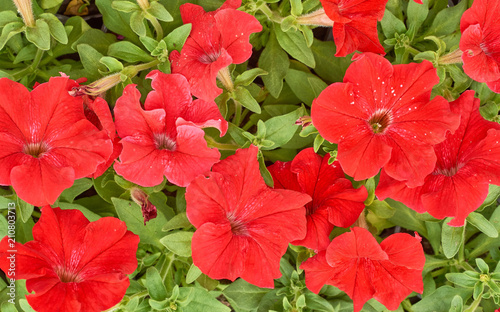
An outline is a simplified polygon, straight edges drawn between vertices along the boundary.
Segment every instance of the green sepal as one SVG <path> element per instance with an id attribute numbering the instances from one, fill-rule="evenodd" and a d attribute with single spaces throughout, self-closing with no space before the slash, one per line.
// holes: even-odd
<path id="1" fill-rule="evenodd" d="M 159 20 L 166 22 L 170 22 L 173 21 L 173 17 L 171 15 L 162 4 L 156 1 L 151 1 L 150 6 L 147 10 L 147 12 Z"/>
<path id="2" fill-rule="evenodd" d="M 26 27 L 26 39 L 34 44 L 40 49 L 45 51 L 50 49 L 50 30 L 49 26 L 45 20 L 41 19 L 36 19 L 36 27 Z"/>

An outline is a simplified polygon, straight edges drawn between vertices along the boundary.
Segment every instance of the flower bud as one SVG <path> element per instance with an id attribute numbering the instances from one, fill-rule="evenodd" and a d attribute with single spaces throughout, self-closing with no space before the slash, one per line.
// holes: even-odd
<path id="1" fill-rule="evenodd" d="M 23 19 L 25 24 L 30 27 L 35 27 L 36 24 L 35 21 L 32 9 L 32 4 L 31 0 L 13 0 L 14 3 L 17 8 Z"/>

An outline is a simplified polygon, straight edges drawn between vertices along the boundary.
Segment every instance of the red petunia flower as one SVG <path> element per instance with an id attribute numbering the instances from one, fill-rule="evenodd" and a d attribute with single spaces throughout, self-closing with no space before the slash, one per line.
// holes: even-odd
<path id="1" fill-rule="evenodd" d="M 462 34 L 459 47 L 462 52 L 463 68 L 465 73 L 473 79 L 480 82 L 484 82 L 495 92 L 500 93 L 500 26 L 498 22 L 498 16 L 500 13 L 500 3 L 496 0 L 475 0 L 470 8 L 464 12 L 462 16 L 460 26 Z"/>
<path id="2" fill-rule="evenodd" d="M 40 85 L 30 93 L 24 86 L 5 78 L 0 79 L 0 156 L 2 162 L 0 169 L 0 185 L 12 185 L 19 197 L 28 203 L 38 206 L 54 203 L 63 190 L 72 186 L 74 180 L 91 175 L 96 171 L 98 166 L 108 160 L 112 150 L 112 144 L 105 132 L 99 130 L 85 118 L 82 99 L 71 97 L 67 91 L 68 77 L 56 77 Z"/>
<path id="3" fill-rule="evenodd" d="M 433 65 L 427 61 L 417 64 L 391 65 L 389 61 L 381 56 L 370 53 L 355 56 L 356 61 L 347 70 L 343 83 L 335 83 L 326 88 L 313 103 L 311 112 L 313 123 L 326 140 L 338 144 L 338 159 L 344 171 L 356 180 L 362 180 L 376 175 L 381 167 L 393 178 L 407 183 L 411 187 L 422 185 L 425 177 L 434 169 L 436 158 L 432 145 L 442 142 L 448 130 L 454 131 L 460 122 L 458 116 L 450 112 L 449 104 L 444 98 L 437 96 L 430 101 L 431 89 L 439 80 Z"/>
<path id="4" fill-rule="evenodd" d="M 377 29 L 377 21 L 382 20 L 385 10 L 387 0 L 320 0 L 325 10 L 326 15 L 333 21 L 333 35 L 337 50 L 335 56 L 339 57 L 343 57 L 357 50 L 361 52 L 371 52 L 384 55 L 385 51 L 379 41 Z"/>
<path id="5" fill-rule="evenodd" d="M 31 306 L 38 312 L 90 312 L 106 310 L 121 301 L 130 283 L 127 274 L 131 274 L 137 266 L 136 253 L 140 237 L 127 230 L 126 224 L 115 217 L 106 217 L 90 223 L 79 210 L 63 210 L 44 206 L 39 220 L 33 228 L 34 240 L 24 244 L 14 243 L 7 235 L 0 243 L 0 268 L 4 271 L 8 278 L 25 279 L 27 291 L 36 293 L 25 296 Z M 15 259 L 15 271 L 10 270 L 11 259 Z"/>
<path id="6" fill-rule="evenodd" d="M 192 239 L 192 253 L 193 263 L 204 273 L 214 279 L 229 279 L 233 281 L 239 277 L 257 286 L 270 288 L 274 287 L 273 279 L 280 277 L 280 259 L 286 251 L 290 242 L 304 237 L 306 230 L 305 210 L 303 206 L 312 199 L 309 195 L 289 190 L 271 189 L 265 183 L 260 173 L 257 158 L 258 148 L 252 145 L 247 149 L 239 149 L 235 154 L 214 165 L 211 172 L 206 176 L 199 176 L 187 187 L 186 196 L 187 207 L 186 212 L 189 220 L 197 229 Z"/>
<path id="7" fill-rule="evenodd" d="M 227 123 L 221 115 L 217 106 L 214 102 L 206 102 L 202 100 L 192 100 L 188 82 L 182 75 L 174 74 L 168 75 L 155 70 L 146 76 L 152 79 L 152 86 L 154 90 L 149 93 L 144 104 L 145 110 L 141 108 L 140 99 L 141 95 L 134 85 L 128 85 L 125 89 L 122 96 L 117 100 L 114 110 L 118 134 L 122 139 L 123 150 L 120 156 L 120 161 L 115 162 L 114 167 L 117 173 L 132 182 L 142 186 L 148 187 L 160 184 L 165 176 L 171 183 L 185 187 L 197 176 L 210 170 L 213 164 L 219 161 L 221 155 L 217 149 L 207 147 L 202 128 L 207 127 L 216 127 L 223 135 L 227 130 Z"/>
<path id="8" fill-rule="evenodd" d="M 413 1 L 419 4 L 423 4 L 423 1 L 421 0 L 415 0 Z"/>
<path id="9" fill-rule="evenodd" d="M 382 170 L 380 181 L 376 191 L 377 196 L 382 200 L 388 197 L 402 202 L 410 208 L 420 213 L 427 211 L 436 218 L 455 217 L 448 224 L 452 226 L 463 226 L 465 218 L 482 204 L 488 194 L 488 187 L 490 183 L 500 185 L 500 125 L 486 120 L 479 113 L 480 100 L 474 98 L 474 91 L 466 91 L 455 101 L 450 105 L 453 112 L 461 115 L 460 127 L 452 134 L 448 133 L 445 141 L 433 147 L 437 156 L 437 162 L 433 172 L 426 177 L 424 185 L 414 188 L 407 188 L 404 182 L 393 180 Z"/>
<path id="10" fill-rule="evenodd" d="M 104 130 L 113 144 L 113 151 L 108 160 L 98 165 L 97 170 L 89 177 L 96 178 L 102 175 L 120 155 L 122 148 L 121 144 L 119 142 L 120 140 L 117 136 L 114 122 L 108 104 L 103 98 L 91 96 L 85 93 L 87 86 L 79 84 L 86 81 L 86 78 L 81 78 L 76 80 L 68 80 L 68 90 L 71 95 L 82 98 L 85 116 L 94 126 L 95 126 L 100 130 Z M 63 77 L 68 77 L 64 74 L 62 74 Z"/>
<path id="11" fill-rule="evenodd" d="M 345 292 L 354 301 L 354 312 L 361 310 L 365 302 L 372 298 L 376 299 L 390 310 L 396 310 L 400 304 L 412 291 L 423 293 L 423 284 L 422 273 L 425 262 L 424 252 L 420 242 L 421 238 L 401 233 L 391 235 L 379 245 L 370 232 L 362 228 L 354 227 L 351 232 L 345 233 L 333 239 L 326 251 L 322 251 L 302 264 L 300 268 L 306 271 L 306 285 L 312 292 L 319 293 L 323 285 L 327 284 L 335 286 Z"/>
<path id="12" fill-rule="evenodd" d="M 292 244 L 304 246 L 316 250 L 324 250 L 330 243 L 329 236 L 334 226 L 349 227 L 356 221 L 365 207 L 364 202 L 368 196 L 367 189 L 363 186 L 358 189 L 354 189 L 351 182 L 345 178 L 344 174 L 338 162 L 328 165 L 329 154 L 322 157 L 315 153 L 312 147 L 301 151 L 291 162 L 277 162 L 268 168 L 273 177 L 275 189 L 289 189 L 309 194 L 312 198 L 312 202 L 306 204 L 307 232 L 305 239 L 293 241 Z"/>
<path id="13" fill-rule="evenodd" d="M 213 12 L 205 12 L 201 6 L 189 3 L 179 6 L 183 22 L 192 24 L 191 32 L 182 49 L 181 53 L 174 51 L 169 55 L 172 63 L 172 72 L 182 74 L 188 79 L 193 95 L 206 101 L 213 101 L 222 91 L 216 84 L 216 79 L 220 71 L 231 64 L 240 64 L 249 59 L 252 53 L 252 46 L 249 42 L 250 34 L 261 31 L 262 27 L 254 16 L 236 9 L 241 6 L 241 0 L 228 0 L 217 10 Z"/>

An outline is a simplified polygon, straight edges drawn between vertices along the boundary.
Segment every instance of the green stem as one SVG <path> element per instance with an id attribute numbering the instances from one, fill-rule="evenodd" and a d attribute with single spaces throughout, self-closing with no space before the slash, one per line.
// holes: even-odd
<path id="1" fill-rule="evenodd" d="M 468 308 L 463 311 L 466 312 L 475 312 L 478 307 L 481 301 L 482 297 L 482 292 L 478 297 Z"/>
<path id="2" fill-rule="evenodd" d="M 135 65 L 129 66 L 131 67 L 138 71 L 137 72 L 151 68 L 156 66 L 161 62 L 158 60 L 154 60 L 152 61 L 147 63 L 136 65 Z"/>
<path id="3" fill-rule="evenodd" d="M 411 46 L 407 45 L 406 47 L 405 45 L 405 49 L 414 56 L 422 52 L 416 49 Z"/>
<path id="4" fill-rule="evenodd" d="M 220 143 L 216 141 L 211 137 L 207 135 L 205 135 L 205 139 L 207 142 L 208 147 L 212 148 L 216 148 L 220 150 L 223 150 L 234 151 L 241 147 L 237 146 L 239 145 L 232 144 Z"/>
<path id="5" fill-rule="evenodd" d="M 259 10 L 265 14 L 268 18 L 270 20 L 277 23 L 281 24 L 284 19 L 284 18 L 279 15 L 278 13 L 273 11 L 264 3 L 259 7 L 258 8 Z"/>
<path id="6" fill-rule="evenodd" d="M 475 271 L 475 270 L 468 262 L 464 261 L 462 262 L 459 263 L 459 264 L 463 269 L 471 271 Z"/>
<path id="7" fill-rule="evenodd" d="M 40 49 L 38 49 L 32 64 L 23 69 L 20 70 L 12 74 L 13 77 L 16 81 L 20 79 L 26 75 L 34 72 L 38 67 L 42 58 L 44 51 Z"/>
<path id="8" fill-rule="evenodd" d="M 150 21 L 154 28 L 156 33 L 156 40 L 159 41 L 163 39 L 163 31 L 162 27 L 156 18 L 157 17 L 151 16 L 146 16 L 146 18 Z"/>
<path id="9" fill-rule="evenodd" d="M 241 121 L 242 105 L 237 101 L 233 99 L 233 101 L 235 105 L 235 114 L 233 120 L 233 124 L 236 124 L 234 125 L 239 126 Z"/>

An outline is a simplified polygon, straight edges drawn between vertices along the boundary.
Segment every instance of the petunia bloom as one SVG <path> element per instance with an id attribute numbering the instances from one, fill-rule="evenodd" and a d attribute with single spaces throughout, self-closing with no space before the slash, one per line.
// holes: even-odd
<path id="1" fill-rule="evenodd" d="M 144 103 L 145 111 L 141 106 L 140 99 L 141 95 L 134 85 L 128 85 L 124 90 L 123 94 L 117 101 L 114 110 L 117 130 L 123 147 L 119 162 L 115 162 L 114 167 L 117 173 L 132 182 L 142 186 L 148 187 L 160 184 L 165 176 L 171 183 L 185 187 L 198 175 L 209 171 L 213 164 L 219 161 L 221 155 L 217 149 L 208 147 L 204 137 L 204 131 L 200 128 L 209 127 L 216 127 L 223 135 L 227 130 L 227 122 L 223 119 L 215 102 L 206 102 L 202 100 L 192 100 L 188 82 L 182 75 L 176 74 L 168 75 L 155 70 L 146 76 L 152 79 L 152 86 L 154 90 L 149 93 Z"/>
<path id="2" fill-rule="evenodd" d="M 307 288 L 315 293 L 319 293 L 323 285 L 327 284 L 335 286 L 345 292 L 354 301 L 354 312 L 358 312 L 369 299 L 374 298 L 391 310 L 396 310 L 400 304 L 412 291 L 423 293 L 423 284 L 422 273 L 425 262 L 425 257 L 420 241 L 420 237 L 414 237 L 408 234 L 399 233 L 389 236 L 379 245 L 374 237 L 366 229 L 355 227 L 351 231 L 334 238 L 326 250 L 309 259 L 299 267 L 305 271 L 305 279 Z"/>
<path id="3" fill-rule="evenodd" d="M 258 148 L 252 145 L 248 148 L 237 150 L 235 155 L 229 157 L 214 165 L 211 172 L 205 176 L 199 176 L 186 188 L 187 218 L 197 229 L 192 239 L 192 253 L 193 263 L 204 273 L 214 279 L 229 279 L 233 281 L 239 277 L 259 287 L 274 288 L 274 279 L 280 277 L 280 259 L 286 251 L 290 242 L 304 237 L 306 233 L 306 222 L 304 205 L 311 200 L 309 195 L 289 190 L 271 189 L 265 184 L 260 172 L 257 158 Z"/>
<path id="4" fill-rule="evenodd" d="M 430 101 L 432 86 L 439 81 L 436 70 L 430 62 L 394 65 L 381 56 L 370 53 L 355 56 L 356 61 L 347 68 L 343 83 L 335 83 L 326 88 L 313 102 L 311 115 L 314 124 L 320 133 L 326 140 L 338 144 L 338 159 L 344 171 L 356 180 L 362 180 L 376 175 L 383 166 L 387 174 L 395 179 L 406 182 L 409 187 L 422 185 L 425 177 L 434 169 L 436 158 L 432 145 L 442 142 L 447 131 L 454 131 L 459 125 L 459 117 L 450 111 L 449 104 L 444 98 L 437 96 Z"/>
<path id="5" fill-rule="evenodd" d="M 76 179 L 91 175 L 96 172 L 98 166 L 108 160 L 112 150 L 112 142 L 104 131 L 100 131 L 90 122 L 85 117 L 82 99 L 72 97 L 67 91 L 68 77 L 53 77 L 46 83 L 41 84 L 30 93 L 25 87 L 6 78 L 0 79 L 0 157 L 2 165 L 0 167 L 0 185 L 12 185 L 18 196 L 26 202 L 38 206 L 54 203 L 64 189 L 71 187 Z"/>
<path id="6" fill-rule="evenodd" d="M 377 21 L 382 20 L 385 11 L 385 7 L 388 0 L 320 0 L 322 4 L 323 8 L 315 12 L 302 16 L 298 17 L 297 22 L 306 25 L 333 26 L 333 36 L 337 48 L 335 56 L 339 57 L 343 57 L 355 51 L 376 53 L 384 55 L 385 51 L 379 41 L 377 27 Z"/>
<path id="7" fill-rule="evenodd" d="M 480 82 L 485 82 L 495 93 L 500 93 L 500 26 L 498 22 L 498 16 L 500 13 L 500 3 L 496 0 L 475 0 L 470 8 L 464 12 L 461 19 L 460 26 L 462 34 L 459 47 L 462 52 L 463 69 L 466 74 L 473 79 Z"/>
<path id="8" fill-rule="evenodd" d="M 214 100 L 223 91 L 215 84 L 218 76 L 224 84 L 230 78 L 227 68 L 230 64 L 240 64 L 249 59 L 252 53 L 252 46 L 249 42 L 250 34 L 262 31 L 262 27 L 256 18 L 248 13 L 236 10 L 241 4 L 241 0 L 227 0 L 219 9 L 213 12 L 205 12 L 201 6 L 189 3 L 179 6 L 183 22 L 192 24 L 191 32 L 180 53 L 173 50 L 169 57 L 172 63 L 172 73 L 180 73 L 188 79 L 192 94 L 198 98 L 208 101 Z"/>
<path id="9" fill-rule="evenodd" d="M 113 147 L 113 151 L 108 160 L 100 164 L 91 176 L 92 178 L 96 178 L 102 175 L 120 155 L 122 147 L 117 136 L 115 127 L 109 106 L 105 100 L 101 97 L 88 95 L 86 92 L 88 86 L 84 85 L 80 85 L 80 83 L 85 82 L 87 78 L 82 78 L 77 80 L 68 80 L 68 88 L 71 95 L 82 99 L 83 103 L 85 117 L 95 126 L 100 130 L 104 130 L 108 137 L 112 141 Z"/>
<path id="10" fill-rule="evenodd" d="M 41 217 L 33 228 L 33 240 L 24 244 L 14 243 L 7 235 L 0 243 L 0 267 L 9 278 L 26 279 L 26 290 L 35 293 L 25 296 L 29 303 L 37 312 L 96 312 L 106 310 L 121 301 L 130 283 L 127 274 L 133 273 L 137 266 L 136 253 L 140 237 L 127 230 L 126 224 L 117 218 L 105 217 L 90 223 L 79 210 L 63 210 L 46 206 L 41 209 Z M 15 271 L 9 271 L 12 256 L 15 260 Z"/>
<path id="11" fill-rule="evenodd" d="M 304 246 L 316 250 L 324 250 L 330 243 L 329 236 L 334 226 L 349 227 L 356 221 L 365 207 L 364 202 L 368 195 L 366 188 L 362 186 L 357 189 L 353 188 L 351 181 L 346 179 L 338 161 L 328 165 L 329 154 L 322 157 L 315 153 L 312 147 L 298 153 L 293 161 L 285 163 L 278 161 L 268 168 L 273 178 L 275 189 L 288 189 L 306 193 L 312 197 L 312 202 L 306 204 L 307 232 L 306 237 L 300 240 L 293 241 L 292 244 Z"/>
<path id="12" fill-rule="evenodd" d="M 455 217 L 448 224 L 452 226 L 463 226 L 467 216 L 481 205 L 488 195 L 489 183 L 500 185 L 500 124 L 485 120 L 479 113 L 480 100 L 474 97 L 474 91 L 466 91 L 455 101 L 451 103 L 451 110 L 461 116 L 460 127 L 452 134 L 448 133 L 445 141 L 433 147 L 437 156 L 437 162 L 433 172 L 426 177 L 424 185 L 414 188 L 409 188 L 402 182 L 392 179 L 382 170 L 380 181 L 375 194 L 381 199 L 390 198 L 400 201 L 412 209 L 420 213 L 427 212 L 436 218 Z"/>

